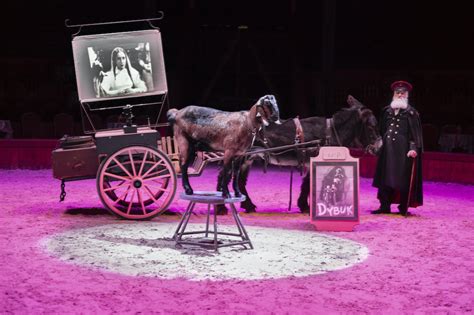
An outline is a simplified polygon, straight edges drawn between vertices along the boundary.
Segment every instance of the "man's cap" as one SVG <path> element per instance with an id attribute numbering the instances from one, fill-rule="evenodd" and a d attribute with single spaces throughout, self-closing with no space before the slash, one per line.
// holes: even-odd
<path id="1" fill-rule="evenodd" d="M 413 87 L 412 86 L 409 82 L 403 81 L 396 81 L 391 84 L 391 90 L 394 91 L 397 89 L 405 89 L 410 92 L 411 91 Z"/>

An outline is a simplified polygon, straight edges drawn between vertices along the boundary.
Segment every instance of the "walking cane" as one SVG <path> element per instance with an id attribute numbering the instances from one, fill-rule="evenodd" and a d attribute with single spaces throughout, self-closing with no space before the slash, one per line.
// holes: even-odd
<path id="1" fill-rule="evenodd" d="M 290 180 L 290 187 L 289 198 L 288 211 L 291 211 L 292 197 L 292 190 L 293 174 L 293 168 L 291 165 Z"/>
<path id="2" fill-rule="evenodd" d="M 410 180 L 409 187 L 407 202 L 406 207 L 406 211 L 404 216 L 407 217 L 408 214 L 408 210 L 410 202 L 413 185 L 414 175 L 415 170 L 416 158 L 411 158 L 413 159 L 412 163 Z"/>

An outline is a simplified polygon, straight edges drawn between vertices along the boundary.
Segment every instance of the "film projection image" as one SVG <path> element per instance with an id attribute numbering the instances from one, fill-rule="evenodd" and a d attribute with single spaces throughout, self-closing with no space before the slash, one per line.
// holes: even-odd
<path id="1" fill-rule="evenodd" d="M 161 33 L 157 30 L 148 30 L 146 31 L 90 35 L 75 37 L 72 42 L 79 99 L 83 102 L 99 101 L 103 99 L 145 96 L 167 93 L 167 86 L 161 39 Z"/>

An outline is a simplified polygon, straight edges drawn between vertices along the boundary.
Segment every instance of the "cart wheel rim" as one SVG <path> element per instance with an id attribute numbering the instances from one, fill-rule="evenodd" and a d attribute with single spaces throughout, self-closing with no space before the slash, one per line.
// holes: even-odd
<path id="1" fill-rule="evenodd" d="M 106 158 L 101 165 L 97 178 L 97 184 L 98 192 L 102 202 L 107 209 L 118 216 L 128 219 L 149 219 L 165 211 L 173 199 L 176 192 L 176 174 L 173 165 L 169 159 L 164 153 L 148 147 L 142 146 L 131 146 L 120 149 Z"/>

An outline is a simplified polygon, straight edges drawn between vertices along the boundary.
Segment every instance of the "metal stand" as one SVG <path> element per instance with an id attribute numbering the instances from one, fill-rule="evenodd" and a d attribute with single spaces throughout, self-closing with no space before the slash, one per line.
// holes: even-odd
<path id="1" fill-rule="evenodd" d="M 155 29 L 159 28 L 154 25 L 153 25 L 152 21 L 155 21 L 160 20 L 164 18 L 164 12 L 162 11 L 158 11 L 161 15 L 158 17 L 143 19 L 129 20 L 123 21 L 119 21 L 105 22 L 99 23 L 77 24 L 72 24 L 70 23 L 70 19 L 66 19 L 65 22 L 65 26 L 71 28 L 78 28 L 78 31 L 71 36 L 73 37 L 77 36 L 81 32 L 83 27 L 98 26 L 110 25 L 119 24 L 135 23 L 142 22 L 147 22 L 151 28 Z"/>
<path id="2" fill-rule="evenodd" d="M 205 248 L 214 249 L 215 252 L 218 252 L 218 248 L 230 246 L 241 245 L 247 249 L 246 244 L 253 250 L 253 246 L 241 221 L 237 210 L 234 203 L 245 201 L 245 196 L 238 197 L 224 198 L 221 192 L 195 191 L 193 195 L 187 195 L 183 192 L 180 196 L 181 199 L 190 201 L 184 214 L 174 234 L 173 238 L 176 242 L 177 247 L 183 244 L 200 246 Z M 232 215 L 238 229 L 238 233 L 234 233 L 218 231 L 217 226 L 217 218 L 216 211 L 213 212 L 213 229 L 210 228 L 211 205 L 217 205 L 219 204 L 227 204 L 230 206 Z M 193 231 L 186 231 L 189 220 L 197 203 L 207 204 L 206 226 L 205 230 Z M 218 238 L 218 235 L 230 236 L 239 238 L 239 240 L 223 239 Z M 204 237 L 182 238 L 186 235 L 198 235 L 203 233 Z"/>

